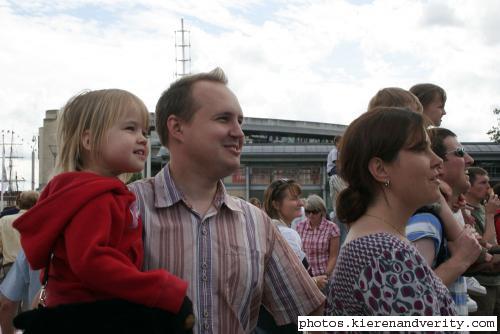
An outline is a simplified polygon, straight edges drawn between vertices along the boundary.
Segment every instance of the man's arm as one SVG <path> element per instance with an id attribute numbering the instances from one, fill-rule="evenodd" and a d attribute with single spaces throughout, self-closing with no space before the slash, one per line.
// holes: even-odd
<path id="1" fill-rule="evenodd" d="M 323 302 L 319 307 L 309 314 L 307 315 L 310 316 L 323 316 L 324 314 L 324 310 L 325 302 Z"/>
<path id="2" fill-rule="evenodd" d="M 298 316 L 307 315 L 319 315 L 324 307 L 325 296 L 323 295 L 307 272 L 297 256 L 290 247 L 275 226 L 269 221 L 269 227 L 267 235 L 271 241 L 268 256 L 268 260 L 264 269 L 264 277 L 263 304 L 272 315 L 278 325 L 284 325 L 292 322 L 296 322 Z"/>
<path id="3" fill-rule="evenodd" d="M 451 253 L 451 258 L 446 261 L 437 267 L 435 270 L 436 275 L 441 278 L 444 284 L 448 286 L 456 280 L 460 276 L 474 263 L 481 253 L 481 247 L 478 243 L 470 228 L 466 228 L 458 239 L 452 242 L 448 242 L 448 247 Z"/>

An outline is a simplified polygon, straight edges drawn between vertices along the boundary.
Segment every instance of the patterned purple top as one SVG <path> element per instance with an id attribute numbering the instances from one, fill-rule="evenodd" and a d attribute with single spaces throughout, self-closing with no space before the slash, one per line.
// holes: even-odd
<path id="1" fill-rule="evenodd" d="M 372 316 L 383 315 L 402 315 L 425 316 L 440 315 L 444 316 L 456 314 L 454 303 L 447 289 L 421 256 L 413 245 L 404 242 L 394 236 L 387 233 L 378 233 L 356 239 L 344 245 L 341 249 L 336 267 L 329 282 L 327 290 L 327 303 L 325 311 L 326 315 Z"/>

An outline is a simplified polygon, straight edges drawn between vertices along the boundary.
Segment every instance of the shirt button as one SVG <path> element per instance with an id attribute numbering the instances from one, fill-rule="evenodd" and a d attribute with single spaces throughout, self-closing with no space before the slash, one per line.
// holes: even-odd
<path id="1" fill-rule="evenodd" d="M 203 281 L 207 281 L 207 275 L 202 275 L 202 279 Z"/>
<path id="2" fill-rule="evenodd" d="M 206 322 L 205 321 L 204 328 L 208 330 L 209 328 L 209 324 Z"/>
<path id="3" fill-rule="evenodd" d="M 203 317 L 207 318 L 208 316 L 208 311 L 205 310 L 203 313 Z"/>
<path id="4" fill-rule="evenodd" d="M 202 229 L 202 234 L 205 235 L 207 234 L 207 229 L 205 228 Z"/>
<path id="5" fill-rule="evenodd" d="M 204 269 L 206 269 L 208 267 L 206 262 L 203 262 L 201 267 Z"/>

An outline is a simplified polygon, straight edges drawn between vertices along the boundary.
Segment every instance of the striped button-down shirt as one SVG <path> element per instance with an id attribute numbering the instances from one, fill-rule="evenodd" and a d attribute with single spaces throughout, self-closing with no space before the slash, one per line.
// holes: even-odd
<path id="1" fill-rule="evenodd" d="M 307 315 L 319 307 L 325 299 L 269 218 L 260 210 L 244 201 L 228 195 L 221 181 L 212 205 L 203 217 L 193 210 L 172 179 L 167 166 L 152 179 L 138 181 L 128 186 L 136 194 L 138 207 L 144 223 L 145 270 L 163 268 L 189 282 L 188 295 L 192 301 L 196 320 L 195 333 L 249 333 L 256 327 L 260 304 L 264 304 L 275 317 L 278 325 L 296 321 L 298 315 Z"/>

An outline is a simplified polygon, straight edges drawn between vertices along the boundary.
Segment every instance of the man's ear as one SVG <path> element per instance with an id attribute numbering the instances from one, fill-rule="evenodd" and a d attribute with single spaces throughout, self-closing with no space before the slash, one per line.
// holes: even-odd
<path id="1" fill-rule="evenodd" d="M 90 130 L 87 129 L 82 133 L 81 140 L 82 147 L 86 150 L 89 151 L 91 150 L 91 145 Z"/>
<path id="2" fill-rule="evenodd" d="M 382 183 L 386 183 L 384 182 L 390 181 L 390 176 L 388 172 L 387 164 L 381 159 L 377 157 L 372 157 L 374 158 L 371 158 L 368 164 L 368 169 L 371 174 L 376 181 Z"/>
<path id="3" fill-rule="evenodd" d="M 166 124 L 169 136 L 170 136 L 176 140 L 181 142 L 183 141 L 184 127 L 185 122 L 177 116 L 175 115 L 170 115 L 167 120 Z"/>

